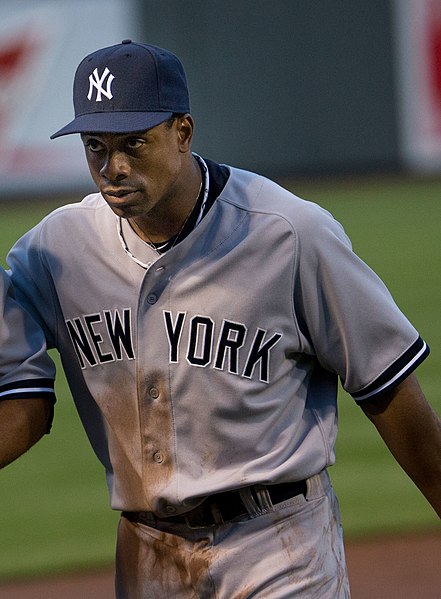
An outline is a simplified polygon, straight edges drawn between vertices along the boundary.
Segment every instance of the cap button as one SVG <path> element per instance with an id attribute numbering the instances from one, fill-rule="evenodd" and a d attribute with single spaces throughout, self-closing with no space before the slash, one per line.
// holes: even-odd
<path id="1" fill-rule="evenodd" d="M 132 43 L 132 40 L 128 39 L 123 40 L 121 43 L 124 44 L 128 44 Z"/>

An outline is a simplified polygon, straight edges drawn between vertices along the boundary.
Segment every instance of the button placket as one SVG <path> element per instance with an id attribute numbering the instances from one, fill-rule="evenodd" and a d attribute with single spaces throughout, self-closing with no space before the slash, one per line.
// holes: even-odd
<path id="1" fill-rule="evenodd" d="M 166 487 L 172 482 L 175 465 L 173 449 L 174 429 L 172 420 L 169 382 L 167 373 L 159 356 L 163 348 L 147 362 L 144 360 L 139 374 L 139 406 L 141 418 L 141 438 L 143 462 L 142 471 L 143 486 L 147 489 L 146 494 L 152 497 L 152 501 L 157 501 L 161 496 L 162 489 Z M 161 288 L 151 285 L 154 271 L 150 271 L 150 279 L 144 288 L 145 294 L 140 303 L 140 311 L 146 313 L 146 318 L 141 324 L 139 332 L 140 338 L 148 338 L 150 334 L 149 320 L 157 307 L 150 308 L 148 302 L 153 294 L 160 302 Z M 165 510 L 165 506 L 161 498 L 162 510 Z"/>

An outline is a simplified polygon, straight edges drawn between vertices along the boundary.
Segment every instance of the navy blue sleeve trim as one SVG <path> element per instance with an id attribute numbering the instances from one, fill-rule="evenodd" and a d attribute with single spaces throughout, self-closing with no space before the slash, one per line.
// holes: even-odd
<path id="1" fill-rule="evenodd" d="M 49 378 L 41 378 L 39 379 L 29 379 L 17 381 L 0 386 L 0 400 L 13 399 L 24 399 L 36 397 L 43 397 L 48 399 L 55 404 L 54 380 Z"/>
<path id="2" fill-rule="evenodd" d="M 420 336 L 413 345 L 378 378 L 365 388 L 350 395 L 358 402 L 372 399 L 391 389 L 396 386 L 418 367 L 430 353 L 430 349 Z"/>

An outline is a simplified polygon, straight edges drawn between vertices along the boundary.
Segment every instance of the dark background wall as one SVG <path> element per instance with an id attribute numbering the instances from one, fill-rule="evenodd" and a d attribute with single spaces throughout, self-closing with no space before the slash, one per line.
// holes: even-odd
<path id="1" fill-rule="evenodd" d="M 166 2 L 139 0 L 143 41 L 166 47 L 178 54 L 186 68 L 192 99 L 192 110 L 197 126 L 194 148 L 208 157 L 275 176 L 309 173 L 342 173 L 364 171 L 390 171 L 399 169 L 394 73 L 393 13 L 391 2 L 383 0 L 273 0 L 170 0 Z"/>

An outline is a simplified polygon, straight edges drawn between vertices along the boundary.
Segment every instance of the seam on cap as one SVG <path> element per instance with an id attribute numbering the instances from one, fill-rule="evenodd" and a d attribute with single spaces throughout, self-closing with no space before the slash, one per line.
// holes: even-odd
<path id="1" fill-rule="evenodd" d="M 150 50 L 150 48 L 144 45 L 138 44 L 134 45 L 138 45 L 149 53 L 153 60 L 155 66 L 155 70 L 157 93 L 158 95 L 157 100 L 158 105 L 159 107 L 160 105 L 162 109 L 162 104 L 163 104 L 161 100 L 162 96 L 162 89 L 160 89 L 159 72 L 158 65 L 155 54 Z M 159 111 L 163 111 L 165 110 L 161 110 Z"/>

